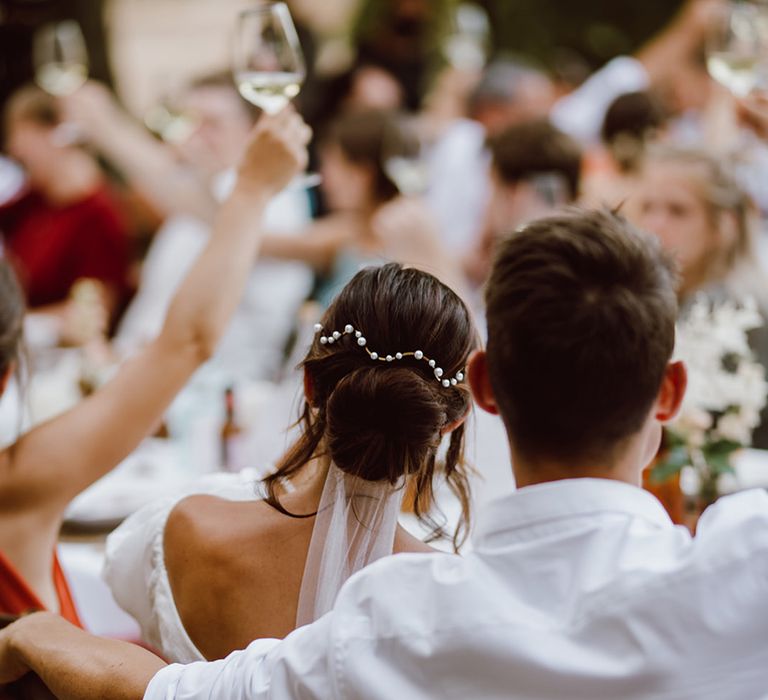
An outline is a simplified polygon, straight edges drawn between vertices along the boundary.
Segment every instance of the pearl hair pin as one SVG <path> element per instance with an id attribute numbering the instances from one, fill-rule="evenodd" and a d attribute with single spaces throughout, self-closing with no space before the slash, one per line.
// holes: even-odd
<path id="1" fill-rule="evenodd" d="M 401 360 L 407 357 L 412 357 L 417 360 L 426 362 L 433 371 L 435 378 L 445 388 L 455 386 L 464 379 L 464 372 L 459 370 L 453 378 L 445 378 L 443 369 L 438 366 L 435 360 L 429 358 L 420 350 L 405 352 L 397 352 L 394 356 L 390 354 L 383 356 L 367 347 L 367 340 L 360 331 L 355 329 L 352 325 L 347 324 L 343 332 L 335 331 L 329 334 L 320 336 L 319 341 L 321 345 L 331 345 L 339 341 L 343 335 L 354 335 L 359 346 L 365 349 L 371 360 L 390 363 L 397 360 Z M 322 324 L 318 323 L 313 326 L 316 333 L 320 333 L 324 330 Z"/>

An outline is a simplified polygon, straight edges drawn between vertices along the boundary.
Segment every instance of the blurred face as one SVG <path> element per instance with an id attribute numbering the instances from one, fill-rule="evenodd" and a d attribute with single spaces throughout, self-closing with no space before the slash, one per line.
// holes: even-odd
<path id="1" fill-rule="evenodd" d="M 196 124 L 196 129 L 192 134 L 180 147 L 182 155 L 189 163 L 210 175 L 221 172 L 234 165 L 239 158 L 252 126 L 251 118 L 234 88 L 214 86 L 193 89 L 184 97 L 180 104 L 181 109 L 192 117 Z"/>
<path id="2" fill-rule="evenodd" d="M 51 161 L 61 149 L 55 145 L 52 138 L 53 130 L 46 126 L 25 119 L 13 119 L 8 122 L 6 133 L 6 147 L 8 154 L 25 168 L 31 184 L 35 186 L 45 182 L 45 176 L 50 167 Z"/>
<path id="3" fill-rule="evenodd" d="M 630 205 L 630 215 L 640 227 L 658 236 L 664 248 L 677 257 L 684 275 L 707 259 L 717 246 L 717 234 L 712 224 L 707 206 L 699 193 L 697 173 L 689 166 L 670 163 L 649 163 L 641 176 L 636 195 Z"/>
<path id="4" fill-rule="evenodd" d="M 373 175 L 371 169 L 365 165 L 354 162 L 347 158 L 339 146 L 334 144 L 324 146 L 320 154 L 320 171 L 322 179 L 322 187 L 330 208 L 335 211 L 359 211 L 369 206 L 372 201 Z"/>
<path id="5" fill-rule="evenodd" d="M 403 103 L 403 92 L 399 83 L 388 71 L 372 66 L 367 66 L 358 70 L 355 75 L 346 106 L 351 109 L 368 110 L 397 110 L 401 108 Z"/>

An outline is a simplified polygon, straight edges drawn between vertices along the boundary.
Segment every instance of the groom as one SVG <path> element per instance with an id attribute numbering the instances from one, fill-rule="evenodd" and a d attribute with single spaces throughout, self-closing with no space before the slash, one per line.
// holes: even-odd
<path id="1" fill-rule="evenodd" d="M 220 698 L 357 698 L 411 700 L 431 698 L 759 698 L 768 692 L 768 494 L 755 491 L 724 498 L 702 516 L 696 538 L 672 524 L 655 497 L 640 489 L 641 471 L 658 449 L 662 424 L 675 416 L 686 388 L 685 368 L 671 360 L 676 312 L 674 272 L 655 242 L 610 213 L 584 211 L 536 221 L 503 242 L 487 290 L 488 348 L 472 357 L 468 374 L 478 405 L 501 416 L 507 429 L 518 490 L 487 506 L 479 519 L 472 553 L 465 557 L 411 554 L 382 559 L 348 581 L 329 615 L 281 640 L 261 640 L 219 662 L 167 666 L 146 651 L 117 642 L 96 640 L 49 614 L 34 614 L 0 637 L 0 681 L 10 680 L 31 667 L 63 698 L 146 698 L 153 700 Z"/>

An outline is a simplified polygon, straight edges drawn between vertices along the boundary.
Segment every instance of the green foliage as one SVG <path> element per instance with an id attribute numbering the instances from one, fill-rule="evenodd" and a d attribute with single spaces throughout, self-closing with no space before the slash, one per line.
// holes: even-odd
<path id="1" fill-rule="evenodd" d="M 681 0 L 557 0 L 481 0 L 482 4 L 491 17 L 496 49 L 533 57 L 551 67 L 565 51 L 579 56 L 595 68 L 617 55 L 631 53 L 667 23 L 681 5 Z"/>

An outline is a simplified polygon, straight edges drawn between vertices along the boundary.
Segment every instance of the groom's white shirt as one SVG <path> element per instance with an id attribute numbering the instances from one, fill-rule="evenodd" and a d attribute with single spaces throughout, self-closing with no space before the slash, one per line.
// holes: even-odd
<path id="1" fill-rule="evenodd" d="M 383 559 L 351 578 L 341 591 L 333 611 L 315 623 L 296 631 L 283 641 L 262 639 L 218 662 L 168 666 L 153 678 L 145 697 L 150 700 L 333 698 L 378 700 L 471 699 L 505 698 L 591 700 L 603 698 L 755 699 L 768 697 L 768 493 L 755 490 L 724 498 L 703 514 L 696 539 L 672 523 L 656 499 L 643 490 L 613 480 L 577 479 L 524 488 L 488 505 L 480 515 L 473 553 L 467 556 L 404 554 Z"/>

